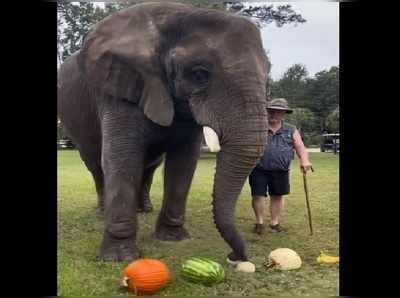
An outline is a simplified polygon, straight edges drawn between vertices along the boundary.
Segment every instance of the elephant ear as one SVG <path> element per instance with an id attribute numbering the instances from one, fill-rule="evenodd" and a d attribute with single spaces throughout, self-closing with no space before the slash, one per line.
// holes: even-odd
<path id="1" fill-rule="evenodd" d="M 171 125 L 174 115 L 174 109 L 173 102 L 168 89 L 166 79 L 161 66 L 157 52 L 160 38 L 155 18 L 149 9 L 152 6 L 146 5 L 122 10 L 106 18 L 98 24 L 87 36 L 78 57 L 78 63 L 81 70 L 88 83 L 101 92 L 117 99 L 124 99 L 138 104 L 149 119 L 158 124 L 164 126 Z"/>

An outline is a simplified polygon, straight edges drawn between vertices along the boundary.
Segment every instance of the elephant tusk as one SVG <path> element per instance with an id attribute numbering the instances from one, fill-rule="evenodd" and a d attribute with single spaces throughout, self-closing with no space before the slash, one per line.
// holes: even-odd
<path id="1" fill-rule="evenodd" d="M 220 143 L 218 137 L 218 136 L 214 130 L 211 127 L 205 126 L 204 125 L 203 130 L 205 141 L 211 152 L 218 152 L 221 150 Z"/>

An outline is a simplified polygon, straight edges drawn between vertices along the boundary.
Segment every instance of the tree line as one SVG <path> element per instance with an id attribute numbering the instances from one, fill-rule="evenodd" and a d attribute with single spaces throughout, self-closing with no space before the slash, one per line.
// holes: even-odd
<path id="1" fill-rule="evenodd" d="M 305 144 L 319 144 L 318 136 L 323 132 L 334 132 L 338 130 L 339 109 L 338 90 L 338 79 L 339 69 L 336 65 L 327 70 L 322 70 L 313 77 L 309 77 L 305 65 L 296 64 L 288 68 L 281 79 L 275 81 L 270 78 L 268 88 L 268 99 L 275 97 L 284 97 L 294 109 L 294 113 L 288 116 L 287 120 L 298 127 L 305 140 Z M 58 2 L 58 26 L 57 45 L 58 53 L 57 57 L 59 65 L 69 56 L 81 48 L 83 40 L 94 24 L 116 11 L 132 5 L 148 1 L 142 0 L 107 2 L 102 7 L 90 2 Z M 307 21 L 294 11 L 290 5 L 246 5 L 241 1 L 186 0 L 180 0 L 179 2 L 191 4 L 197 7 L 204 8 L 220 9 L 251 18 L 259 28 L 274 23 L 279 27 L 289 23 L 300 24 Z M 66 137 L 62 127 L 62 123 L 58 122 L 58 138 Z"/>

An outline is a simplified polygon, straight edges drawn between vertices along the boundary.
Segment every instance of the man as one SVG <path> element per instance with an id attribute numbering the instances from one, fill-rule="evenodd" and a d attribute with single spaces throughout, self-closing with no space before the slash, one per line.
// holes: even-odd
<path id="1" fill-rule="evenodd" d="M 249 176 L 249 183 L 251 188 L 252 200 L 252 205 L 256 219 L 256 223 L 253 231 L 258 234 L 262 234 L 265 230 L 264 219 L 264 212 L 266 208 L 266 198 L 268 193 L 270 197 L 270 222 L 269 226 L 272 232 L 281 232 L 286 230 L 280 224 L 280 216 L 284 206 L 285 201 L 283 196 L 290 193 L 289 174 L 290 163 L 294 156 L 294 149 L 299 157 L 301 171 L 305 173 L 312 167 L 305 147 L 299 132 L 295 127 L 284 122 L 285 114 L 294 112 L 288 106 L 287 101 L 283 98 L 276 98 L 271 101 L 267 107 L 269 127 L 268 131 L 267 146 L 263 155 L 258 163 Z"/>

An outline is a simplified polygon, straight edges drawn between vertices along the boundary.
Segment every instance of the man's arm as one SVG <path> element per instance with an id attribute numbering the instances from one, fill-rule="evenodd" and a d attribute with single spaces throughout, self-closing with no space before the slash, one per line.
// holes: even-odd
<path id="1" fill-rule="evenodd" d="M 300 166 L 301 170 L 305 173 L 312 168 L 312 165 L 309 159 L 308 153 L 303 142 L 300 134 L 298 130 L 296 128 L 293 134 L 294 148 L 300 160 Z"/>

